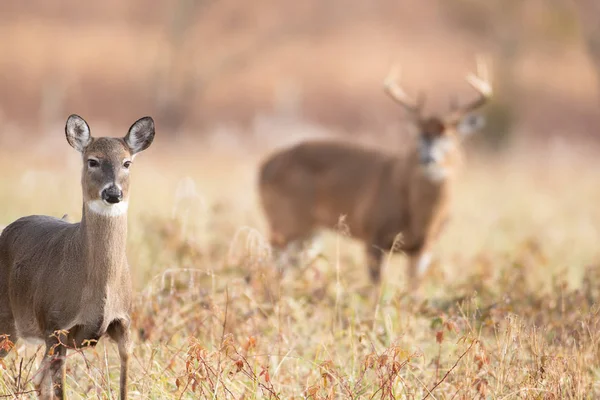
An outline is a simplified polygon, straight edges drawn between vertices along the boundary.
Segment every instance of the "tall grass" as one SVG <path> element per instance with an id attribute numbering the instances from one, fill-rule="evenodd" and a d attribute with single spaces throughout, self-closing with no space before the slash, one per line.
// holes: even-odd
<path id="1" fill-rule="evenodd" d="M 137 158 L 133 170 L 128 251 L 136 292 L 133 323 L 135 345 L 131 365 L 130 397 L 144 399 L 400 399 L 465 399 L 480 398 L 591 399 L 600 396 L 599 308 L 600 292 L 600 188 L 596 180 L 600 162 L 582 152 L 546 149 L 541 152 L 515 152 L 499 159 L 471 156 L 458 187 L 453 218 L 436 249 L 437 258 L 418 297 L 409 295 L 405 289 L 403 256 L 391 257 L 384 269 L 384 282 L 380 290 L 370 285 L 360 246 L 340 233 L 326 233 L 323 255 L 300 268 L 290 268 L 281 276 L 270 263 L 265 225 L 256 201 L 254 172 L 260 155 L 192 149 L 162 152 L 155 148 Z M 75 153 L 53 159 L 25 154 L 2 154 L 3 177 L 0 183 L 0 225 L 21 215 L 39 213 L 80 218 L 79 160 Z M 95 349 L 70 352 L 67 364 L 67 395 L 71 398 L 116 398 L 119 364 L 115 345 L 103 339 Z M 9 356 L 0 363 L 0 398 L 33 398 L 32 380 L 43 350 L 19 342 Z"/>

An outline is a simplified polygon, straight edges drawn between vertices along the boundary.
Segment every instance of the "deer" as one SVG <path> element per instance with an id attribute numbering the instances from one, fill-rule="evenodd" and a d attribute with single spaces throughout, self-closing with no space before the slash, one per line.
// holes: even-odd
<path id="1" fill-rule="evenodd" d="M 432 261 L 432 248 L 449 218 L 452 194 L 458 172 L 463 162 L 463 138 L 483 126 L 483 118 L 477 111 L 493 96 L 486 63 L 479 60 L 476 73 L 467 74 L 466 79 L 478 96 L 461 106 L 454 101 L 449 113 L 439 116 L 423 116 L 424 97 L 420 96 L 416 99 L 408 95 L 399 82 L 397 68 L 392 68 L 383 85 L 384 93 L 405 110 L 409 121 L 417 130 L 416 140 L 402 152 L 386 152 L 333 139 L 320 139 L 305 141 L 279 151 L 266 158 L 259 166 L 258 187 L 260 202 L 270 230 L 269 240 L 279 268 L 289 251 L 309 242 L 323 230 L 333 230 L 342 217 L 351 237 L 364 243 L 368 270 L 372 283 L 380 283 L 383 255 L 390 251 L 406 253 L 408 260 L 408 284 L 415 289 Z"/>
<path id="2" fill-rule="evenodd" d="M 92 137 L 87 121 L 74 114 L 67 118 L 65 130 L 67 142 L 81 154 L 83 163 L 81 178 L 83 208 L 81 222 L 69 223 L 66 214 L 62 219 L 40 215 L 22 217 L 5 227 L 0 236 L 0 334 L 14 343 L 20 338 L 45 344 L 45 354 L 33 381 L 41 399 L 64 398 L 65 360 L 68 348 L 82 348 L 95 345 L 101 337 L 107 336 L 117 343 L 120 362 L 120 399 L 127 398 L 128 361 L 131 352 L 130 315 L 132 304 L 132 288 L 126 254 L 127 224 L 131 167 L 135 156 L 150 146 L 156 134 L 152 117 L 144 117 L 132 124 L 124 138 Z M 8 346 L 0 346 L 0 358 L 8 354 Z"/>

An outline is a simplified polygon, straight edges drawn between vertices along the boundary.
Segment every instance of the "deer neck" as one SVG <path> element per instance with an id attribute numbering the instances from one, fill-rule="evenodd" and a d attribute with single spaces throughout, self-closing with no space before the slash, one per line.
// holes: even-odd
<path id="1" fill-rule="evenodd" d="M 99 214 L 93 211 L 86 205 L 84 205 L 82 221 L 80 226 L 82 237 L 83 258 L 88 272 L 89 277 L 95 285 L 104 285 L 112 281 L 119 280 L 124 272 L 126 265 L 127 214 L 115 215 L 110 216 Z"/>

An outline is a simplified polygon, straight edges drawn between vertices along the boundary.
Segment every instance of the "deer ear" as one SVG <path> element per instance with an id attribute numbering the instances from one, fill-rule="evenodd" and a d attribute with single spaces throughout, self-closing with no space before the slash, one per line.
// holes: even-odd
<path id="1" fill-rule="evenodd" d="M 477 132 L 482 129 L 485 125 L 486 121 L 484 116 L 477 114 L 468 114 L 457 123 L 456 130 L 459 136 L 463 138 L 467 137 Z"/>
<path id="2" fill-rule="evenodd" d="M 84 119 L 77 115 L 73 114 L 67 120 L 65 128 L 66 137 L 69 144 L 75 149 L 80 152 L 83 152 L 87 146 L 91 143 L 92 139 L 90 132 L 89 126 Z"/>
<path id="3" fill-rule="evenodd" d="M 155 133 L 154 120 L 150 117 L 143 117 L 136 121 L 130 128 L 124 139 L 132 154 L 138 153 L 148 148 L 151 144 L 154 138 Z"/>

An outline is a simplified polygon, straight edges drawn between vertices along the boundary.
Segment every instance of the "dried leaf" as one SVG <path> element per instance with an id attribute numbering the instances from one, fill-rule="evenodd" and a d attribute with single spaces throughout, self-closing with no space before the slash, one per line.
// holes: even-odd
<path id="1" fill-rule="evenodd" d="M 439 330 L 436 334 L 436 341 L 439 345 L 440 344 L 443 342 L 444 336 L 444 332 L 443 330 Z"/>

